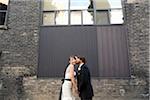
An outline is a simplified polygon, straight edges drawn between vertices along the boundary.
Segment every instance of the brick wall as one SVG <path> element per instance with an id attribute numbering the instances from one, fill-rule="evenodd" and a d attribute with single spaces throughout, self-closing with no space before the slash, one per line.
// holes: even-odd
<path id="1" fill-rule="evenodd" d="M 133 76 L 141 78 L 145 78 L 148 77 L 149 61 L 149 27 L 149 5 L 148 0 L 144 0 L 141 2 L 142 1 L 138 1 L 134 3 L 127 3 L 125 4 L 126 8 L 126 25 L 128 29 L 128 35 L 129 53 L 129 60 L 131 67 L 131 72 Z"/>
<path id="2" fill-rule="evenodd" d="M 36 0 L 10 0 L 10 4 L 8 8 L 9 13 L 8 16 L 8 29 L 6 30 L 0 30 L 0 50 L 2 50 L 3 51 L 0 63 L 2 67 L 26 67 L 31 69 L 33 75 L 35 73 L 37 66 L 38 54 L 39 28 L 39 11 L 40 13 L 39 2 Z"/>
<path id="3" fill-rule="evenodd" d="M 38 0 L 21 0 L 23 1 L 15 0 L 10 0 L 9 14 L 8 19 L 8 30 L 0 30 L 0 48 L 3 52 L 2 56 L 0 59 L 0 100 L 57 100 L 61 84 L 60 79 L 56 78 L 40 78 L 40 79 L 36 77 L 36 72 L 38 61 L 38 53 L 39 31 L 39 22 L 40 6 Z M 126 13 L 125 12 L 126 17 L 125 18 L 126 20 L 125 25 L 127 26 L 128 30 L 129 57 L 131 69 L 131 79 L 106 79 L 92 78 L 92 82 L 94 89 L 95 96 L 94 100 L 149 100 L 149 84 L 148 79 L 149 67 L 148 63 L 149 61 L 148 57 L 149 53 L 148 49 L 149 41 L 149 22 L 148 24 L 149 16 L 149 9 L 148 0 L 143 0 L 131 2 L 128 1 L 124 6 Z"/>
<path id="4" fill-rule="evenodd" d="M 2 50 L 2 54 L 0 60 L 0 100 L 20 100 L 19 98 L 21 97 L 22 91 L 22 84 L 23 86 L 22 80 L 22 76 L 31 76 L 36 74 L 36 72 L 38 61 L 38 51 L 39 31 L 39 20 L 40 4 L 38 0 L 10 0 L 10 3 L 8 7 L 8 18 L 7 29 L 0 29 L 0 50 Z"/>

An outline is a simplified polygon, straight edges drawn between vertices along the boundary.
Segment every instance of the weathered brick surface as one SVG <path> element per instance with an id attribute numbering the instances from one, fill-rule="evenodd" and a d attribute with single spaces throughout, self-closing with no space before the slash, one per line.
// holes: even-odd
<path id="1" fill-rule="evenodd" d="M 149 6 L 150 8 L 148 0 L 146 0 L 138 1 L 138 0 L 134 3 L 127 3 L 125 4 L 126 10 L 126 25 L 128 29 L 128 33 L 129 55 L 129 61 L 131 68 L 131 75 L 135 78 L 142 78 L 146 80 L 148 85 L 149 73 Z"/>
<path id="2" fill-rule="evenodd" d="M 34 77 L 30 77 L 37 74 L 36 73 L 38 61 L 38 53 L 39 31 L 39 27 L 40 5 L 39 0 L 10 0 L 9 14 L 8 19 L 8 30 L 0 30 L 0 48 L 3 52 L 2 56 L 0 59 L 0 100 L 57 100 L 61 84 L 60 79 L 54 78 L 41 79 Z M 94 89 L 94 100 L 148 100 L 149 94 L 149 79 L 148 75 L 149 71 L 149 61 L 148 57 L 149 53 L 149 22 L 148 24 L 149 16 L 149 9 L 148 0 L 127 0 L 128 2 L 124 5 L 126 13 L 125 12 L 126 18 L 125 16 L 126 21 L 125 24 L 128 30 L 128 34 L 129 56 L 129 61 L 131 68 L 131 79 L 104 79 L 92 78 L 92 82 Z"/>
<path id="3" fill-rule="evenodd" d="M 10 0 L 10 4 L 8 10 L 9 10 L 8 19 L 8 30 L 0 30 L 0 50 L 2 50 L 3 51 L 0 63 L 2 67 L 28 67 L 32 70 L 32 74 L 35 74 L 36 68 L 37 68 L 38 52 L 39 25 L 39 11 L 40 13 L 39 2 L 36 0 Z"/>
<path id="4" fill-rule="evenodd" d="M 143 97 L 142 92 L 145 91 L 145 82 L 142 80 L 136 80 L 141 83 L 137 83 L 137 85 L 128 80 L 118 79 L 119 80 L 113 79 L 92 79 L 93 89 L 94 87 L 94 92 L 95 96 L 94 96 L 93 100 L 148 100 L 148 98 L 144 95 Z M 32 78 L 28 78 L 30 77 L 26 78 L 25 78 L 23 83 L 25 84 L 23 86 L 25 90 L 24 95 L 24 97 L 22 98 L 26 98 L 30 100 L 41 100 L 43 97 L 44 99 L 45 100 L 58 100 L 59 93 L 60 89 L 61 83 L 60 79 L 40 79 L 36 79 L 36 77 Z M 79 100 L 79 98 L 75 99 L 78 100 Z"/>
<path id="5" fill-rule="evenodd" d="M 148 52 L 149 44 L 149 7 L 148 0 L 147 1 L 145 0 L 145 3 L 128 4 L 126 4 L 126 18 L 127 22 L 126 22 L 128 30 L 128 36 L 129 50 L 130 62 L 132 67 L 136 67 L 141 68 L 147 70 L 147 68 L 149 68 L 148 62 L 149 50 Z"/>

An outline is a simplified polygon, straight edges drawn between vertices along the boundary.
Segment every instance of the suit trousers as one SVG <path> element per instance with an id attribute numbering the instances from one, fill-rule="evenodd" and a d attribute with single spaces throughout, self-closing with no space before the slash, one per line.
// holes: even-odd
<path id="1" fill-rule="evenodd" d="M 81 98 L 81 100 L 92 100 L 92 98 Z"/>

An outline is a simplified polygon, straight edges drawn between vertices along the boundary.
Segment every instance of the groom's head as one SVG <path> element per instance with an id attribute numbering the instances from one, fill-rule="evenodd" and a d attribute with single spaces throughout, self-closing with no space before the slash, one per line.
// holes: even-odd
<path id="1" fill-rule="evenodd" d="M 86 61 L 85 57 L 81 56 L 75 56 L 76 60 L 76 64 L 84 63 L 85 65 Z"/>

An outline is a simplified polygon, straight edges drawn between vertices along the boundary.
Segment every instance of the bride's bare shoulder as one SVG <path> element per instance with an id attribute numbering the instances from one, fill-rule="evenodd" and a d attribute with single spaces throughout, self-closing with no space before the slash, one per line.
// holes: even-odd
<path id="1" fill-rule="evenodd" d="M 74 68 L 74 65 L 73 64 L 69 64 L 69 67 Z"/>

